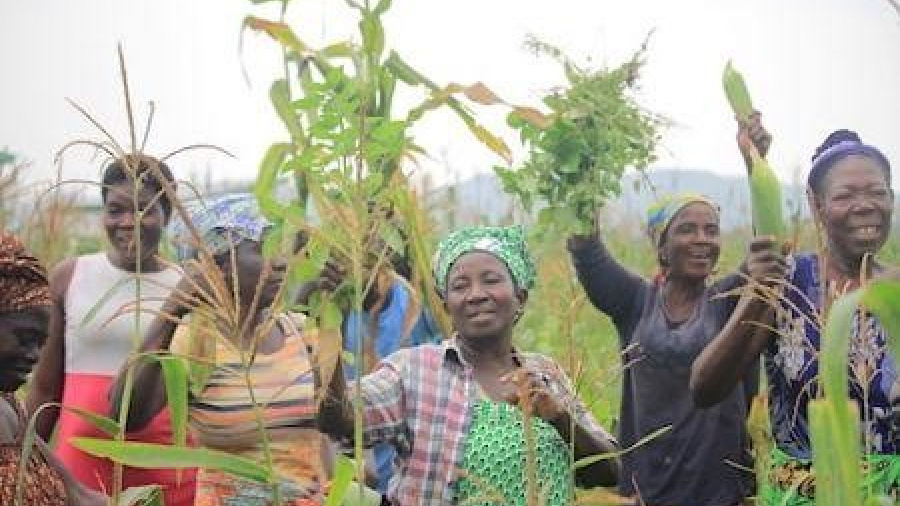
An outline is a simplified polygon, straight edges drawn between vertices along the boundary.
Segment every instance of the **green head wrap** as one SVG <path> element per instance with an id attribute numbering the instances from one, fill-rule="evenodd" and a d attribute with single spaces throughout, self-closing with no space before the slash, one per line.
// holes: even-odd
<path id="1" fill-rule="evenodd" d="M 469 227 L 454 232 L 445 237 L 440 243 L 434 258 L 433 271 L 437 288 L 442 297 L 446 295 L 447 277 L 453 265 L 462 255 L 474 251 L 482 251 L 492 254 L 505 263 L 511 274 L 517 288 L 528 289 L 533 287 L 536 275 L 535 266 L 527 250 L 522 227 Z"/>

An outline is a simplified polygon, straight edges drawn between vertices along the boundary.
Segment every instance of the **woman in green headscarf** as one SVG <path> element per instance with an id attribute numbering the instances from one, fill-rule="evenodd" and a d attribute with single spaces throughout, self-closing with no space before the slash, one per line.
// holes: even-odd
<path id="1" fill-rule="evenodd" d="M 551 358 L 517 351 L 513 345 L 514 326 L 523 313 L 528 293 L 534 282 L 535 271 L 520 228 L 474 227 L 453 232 L 440 243 L 433 265 L 436 284 L 454 326 L 454 337 L 442 343 L 401 350 L 386 358 L 371 375 L 362 378 L 363 436 L 367 445 L 386 440 L 396 446 L 398 470 L 389 486 L 388 501 L 397 506 L 458 504 L 491 505 L 525 504 L 529 490 L 546 505 L 569 505 L 574 498 L 574 481 L 586 486 L 611 485 L 617 480 L 617 461 L 602 460 L 572 473 L 572 459 L 615 450 L 614 440 L 600 427 L 578 399 L 568 378 Z M 353 412 L 342 374 L 338 368 L 319 414 L 320 427 L 334 436 L 352 439 L 354 432 Z M 526 451 L 525 432 L 533 434 L 534 451 Z M 574 456 L 568 451 L 573 442 Z"/>

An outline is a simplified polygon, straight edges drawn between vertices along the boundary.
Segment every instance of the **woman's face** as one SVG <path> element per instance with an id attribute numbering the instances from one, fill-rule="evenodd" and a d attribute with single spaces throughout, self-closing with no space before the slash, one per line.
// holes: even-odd
<path id="1" fill-rule="evenodd" d="M 271 305 L 285 280 L 286 274 L 286 264 L 284 260 L 267 259 L 263 256 L 261 242 L 249 240 L 243 240 L 234 248 L 235 258 L 234 264 L 226 260 L 222 266 L 226 279 L 230 282 L 235 279 L 233 273 L 237 275 L 236 281 L 241 300 L 244 305 L 251 304 L 259 287 L 258 307 L 263 308 Z"/>
<path id="2" fill-rule="evenodd" d="M 493 255 L 485 252 L 475 251 L 459 256 L 448 274 L 445 307 L 453 322 L 455 330 L 463 337 L 473 339 L 501 336 L 512 329 L 515 322 L 517 312 L 525 301 L 525 292 L 516 288 L 512 277 L 505 263 Z"/>
<path id="3" fill-rule="evenodd" d="M 659 249 L 660 258 L 664 261 L 668 276 L 688 279 L 705 280 L 713 271 L 720 253 L 720 236 L 718 212 L 705 203 L 696 202 L 687 205 L 678 212 L 667 227 L 663 244 Z"/>
<path id="4" fill-rule="evenodd" d="M 143 261 L 150 260 L 158 253 L 161 236 L 166 220 L 156 192 L 148 188 L 143 188 L 138 195 L 136 209 L 133 195 L 134 187 L 132 182 L 126 181 L 110 187 L 107 193 L 103 211 L 103 224 L 113 249 L 113 261 L 119 268 L 134 266 L 139 258 Z M 140 226 L 140 248 L 137 247 L 137 226 Z"/>
<path id="5" fill-rule="evenodd" d="M 871 158 L 860 155 L 851 155 L 835 163 L 824 178 L 820 195 L 814 197 L 813 202 L 816 214 L 826 233 L 831 252 L 848 263 L 857 263 L 867 254 L 874 254 L 885 244 L 890 231 L 894 196 L 881 166 Z"/>
<path id="6" fill-rule="evenodd" d="M 0 314 L 0 391 L 7 392 L 13 392 L 24 384 L 38 358 L 40 349 L 44 344 L 48 330 L 48 323 L 49 319 L 46 310 L 32 309 L 32 310 L 13 312 Z"/>

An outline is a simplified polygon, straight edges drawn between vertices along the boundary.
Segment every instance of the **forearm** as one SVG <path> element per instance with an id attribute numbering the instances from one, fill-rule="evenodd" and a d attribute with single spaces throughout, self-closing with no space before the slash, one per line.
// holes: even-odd
<path id="1" fill-rule="evenodd" d="M 52 435 L 59 418 L 59 408 L 56 406 L 48 406 L 42 409 L 45 404 L 61 403 L 61 394 L 60 389 L 52 389 L 35 384 L 30 387 L 26 402 L 28 413 L 32 415 L 40 409 L 35 424 L 36 434 L 45 440 L 49 441 Z"/>
<path id="2" fill-rule="evenodd" d="M 725 326 L 696 359 L 692 366 L 690 386 L 695 403 L 702 407 L 710 406 L 720 401 L 728 395 L 744 377 L 748 370 L 768 344 L 772 334 L 770 328 L 773 324 L 775 312 L 770 303 L 745 294 L 739 301 L 735 309 Z"/>
<path id="3" fill-rule="evenodd" d="M 632 306 L 635 295 L 642 285 L 644 280 L 625 269 L 610 253 L 598 235 L 590 236 L 572 236 L 569 240 L 567 246 L 572 258 L 578 279 L 590 301 L 599 310 L 616 320 L 624 316 Z"/>
<path id="4" fill-rule="evenodd" d="M 132 368 L 130 390 L 140 394 L 140 403 L 130 403 L 126 420 L 126 431 L 139 430 L 145 426 L 165 407 L 166 401 L 165 386 L 161 366 L 155 358 L 147 355 L 168 350 L 177 327 L 176 321 L 168 317 L 157 317 L 153 321 L 139 350 L 139 355 L 135 362 L 127 364 L 119 374 L 112 388 L 111 394 L 111 416 L 117 420 L 121 410 L 128 376 L 128 367 Z M 163 307 L 162 312 L 168 315 L 180 315 L 175 309 Z"/>
<path id="5" fill-rule="evenodd" d="M 564 440 L 574 446 L 574 457 L 576 461 L 591 456 L 616 452 L 617 448 L 613 441 L 604 435 L 588 429 L 577 423 L 577 419 L 568 412 L 564 412 L 553 424 Z M 601 486 L 610 486 L 617 483 L 619 475 L 619 463 L 617 458 L 608 458 L 596 462 L 576 470 L 576 479 L 579 485 L 588 487 Z"/>
<path id="6" fill-rule="evenodd" d="M 353 407 L 347 394 L 347 386 L 343 371 L 342 362 L 338 360 L 326 390 L 324 398 L 317 413 L 317 422 L 319 430 L 336 438 L 351 438 L 354 433 Z"/>

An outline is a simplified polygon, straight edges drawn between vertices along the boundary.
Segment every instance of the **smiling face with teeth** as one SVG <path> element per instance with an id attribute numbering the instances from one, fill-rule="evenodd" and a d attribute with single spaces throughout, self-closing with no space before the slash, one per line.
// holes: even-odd
<path id="1" fill-rule="evenodd" d="M 661 265 L 666 269 L 666 276 L 670 278 L 688 279 L 703 282 L 713 271 L 720 253 L 719 213 L 707 203 L 695 202 L 684 207 L 676 214 L 663 234 L 661 244 L 658 250 Z"/>
<path id="2" fill-rule="evenodd" d="M 861 155 L 851 155 L 836 162 L 828 171 L 819 194 L 811 196 L 811 205 L 815 209 L 817 218 L 825 230 L 830 254 L 839 264 L 851 269 L 857 269 L 865 254 L 875 254 L 885 243 L 890 231 L 894 196 L 884 169 L 878 162 L 869 157 Z"/>

